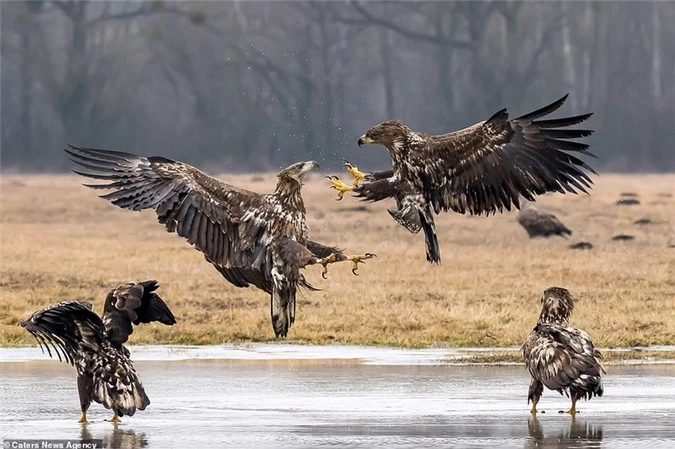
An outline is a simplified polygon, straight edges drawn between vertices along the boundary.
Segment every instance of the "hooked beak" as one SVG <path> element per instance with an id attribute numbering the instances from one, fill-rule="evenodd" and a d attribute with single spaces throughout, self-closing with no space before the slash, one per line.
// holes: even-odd
<path id="1" fill-rule="evenodd" d="M 311 171 L 319 168 L 319 164 L 315 161 L 307 161 L 304 165 L 302 170 L 302 174 L 304 174 Z"/>
<path id="2" fill-rule="evenodd" d="M 366 133 L 359 138 L 358 143 L 359 147 L 365 144 L 370 144 L 374 143 L 374 140 L 371 138 L 366 136 Z"/>

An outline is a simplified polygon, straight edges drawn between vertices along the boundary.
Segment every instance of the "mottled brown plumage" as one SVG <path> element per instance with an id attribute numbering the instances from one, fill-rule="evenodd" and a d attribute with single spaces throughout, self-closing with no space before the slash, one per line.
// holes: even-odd
<path id="1" fill-rule="evenodd" d="M 561 129 L 587 120 L 592 114 L 549 120 L 539 120 L 558 109 L 568 96 L 538 110 L 511 120 L 504 108 L 487 120 L 455 132 L 439 135 L 415 132 L 398 120 L 386 121 L 370 128 L 359 140 L 359 144 L 378 143 L 386 147 L 393 161 L 392 183 L 404 182 L 414 198 L 427 245 L 427 261 L 434 263 L 440 262 L 440 251 L 435 231 L 434 214 L 449 210 L 477 215 L 518 208 L 520 195 L 532 202 L 535 196 L 548 192 L 586 192 L 592 183 L 585 171 L 595 173 L 593 169 L 570 152 L 587 153 L 588 145 L 568 140 L 589 136 L 593 131 L 582 129 Z"/>
<path id="2" fill-rule="evenodd" d="M 124 152 L 72 147 L 66 150 L 72 160 L 81 167 L 76 173 L 109 183 L 86 186 L 95 189 L 108 189 L 113 191 L 101 196 L 119 207 L 133 210 L 154 209 L 167 231 L 177 233 L 205 255 L 206 260 L 215 266 L 225 279 L 237 287 L 256 286 L 270 295 L 272 327 L 277 337 L 285 337 L 295 318 L 295 299 L 298 286 L 311 288 L 300 271 L 305 265 L 330 262 L 321 259 L 330 251 L 336 252 L 331 261 L 350 259 L 356 264 L 360 256 L 345 256 L 334 248 L 310 241 L 305 216 L 306 212 L 301 192 L 304 176 L 319 165 L 312 161 L 295 163 L 279 172 L 276 190 L 270 194 L 261 194 L 238 188 L 216 179 L 185 163 L 156 156 L 146 157 Z"/>
<path id="3" fill-rule="evenodd" d="M 105 301 L 102 319 L 93 311 L 90 303 L 78 301 L 64 301 L 37 311 L 20 324 L 35 337 L 42 349 L 47 351 L 52 358 L 52 349 L 59 360 L 68 362 L 75 367 L 78 375 L 77 380 L 82 413 L 80 422 L 86 422 L 86 413 L 92 401 L 102 404 L 105 408 L 113 410 L 115 419 L 121 416 L 133 416 L 137 410 L 144 410 L 150 403 L 130 358 L 130 352 L 123 345 L 133 331 L 131 324 L 147 323 L 156 321 L 168 325 L 176 324 L 176 320 L 164 301 L 154 292 L 158 286 L 155 280 L 139 282 L 131 282 L 119 286 L 110 292 Z"/>
<path id="4" fill-rule="evenodd" d="M 541 296 L 542 308 L 537 324 L 523 344 L 521 350 L 532 378 L 528 394 L 528 402 L 533 402 L 532 413 L 536 413 L 536 407 L 545 386 L 549 389 L 567 394 L 572 399 L 571 415 L 576 413 L 576 401 L 581 398 L 590 399 L 594 396 L 602 396 L 604 391 L 602 381 L 603 368 L 601 364 L 602 356 L 586 333 L 569 325 L 569 318 L 574 308 L 574 301 L 568 290 L 560 287 L 550 287 Z"/>

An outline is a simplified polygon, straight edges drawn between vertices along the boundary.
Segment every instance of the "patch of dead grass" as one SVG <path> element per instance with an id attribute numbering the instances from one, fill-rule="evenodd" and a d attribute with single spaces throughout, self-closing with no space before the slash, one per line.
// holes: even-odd
<path id="1" fill-rule="evenodd" d="M 352 198 L 337 203 L 321 176 L 313 177 L 304 188 L 312 239 L 346 248 L 350 253 L 375 252 L 379 257 L 360 268 L 360 276 L 352 276 L 348 265 L 331 265 L 328 280 L 321 279 L 318 268 L 306 269 L 306 276 L 322 292 L 306 292 L 298 299 L 297 322 L 289 333 L 292 341 L 315 343 L 338 343 L 419 347 L 431 345 L 468 346 L 510 346 L 520 344 L 538 319 L 540 293 L 549 286 L 567 286 L 579 300 L 571 322 L 588 331 L 600 347 L 613 347 L 675 344 L 675 247 L 675 197 L 675 179 L 674 175 L 601 175 L 591 196 L 551 195 L 539 199 L 539 206 L 555 213 L 574 233 L 571 239 L 530 240 L 516 222 L 514 212 L 487 218 L 445 214 L 439 217 L 437 225 L 444 263 L 432 267 L 425 263 L 423 235 L 410 235 L 384 212 L 389 203 L 369 205 L 364 212 Z M 2 265 L 0 269 L 0 345 L 34 344 L 29 335 L 17 324 L 37 308 L 68 298 L 93 300 L 98 312 L 108 290 L 122 281 L 155 278 L 161 283 L 160 292 L 176 315 L 179 323 L 171 328 L 156 324 L 140 326 L 131 337 L 131 343 L 207 344 L 246 341 L 273 341 L 267 296 L 256 289 L 238 289 L 230 285 L 183 240 L 163 230 L 152 211 L 136 213 L 116 208 L 80 185 L 82 180 L 70 175 L 2 175 L 1 187 Z M 269 175 L 254 183 L 249 175 L 220 176 L 231 183 L 260 192 L 271 191 L 275 178 Z M 638 192 L 641 206 L 615 206 L 623 191 Z M 591 251 L 569 250 L 567 244 L 584 240 L 594 244 Z M 620 232 L 636 236 L 633 242 L 614 242 L 609 239 Z M 639 227 L 632 222 L 645 216 L 656 223 Z"/>

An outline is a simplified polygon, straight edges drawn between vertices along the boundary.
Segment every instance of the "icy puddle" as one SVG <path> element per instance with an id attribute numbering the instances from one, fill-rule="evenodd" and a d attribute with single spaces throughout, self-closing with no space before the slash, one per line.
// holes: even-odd
<path id="1" fill-rule="evenodd" d="M 116 426 L 104 420 L 112 414 L 95 403 L 89 411 L 89 425 L 78 424 L 79 408 L 74 369 L 66 364 L 44 360 L 39 350 L 28 348 L 1 350 L 0 374 L 2 378 L 0 435 L 3 439 L 16 438 L 47 439 L 102 439 L 108 447 L 122 448 L 285 447 L 500 447 L 534 447 L 675 448 L 675 365 L 609 366 L 605 382 L 605 397 L 577 404 L 581 413 L 574 419 L 557 411 L 569 407 L 568 399 L 546 390 L 538 408 L 547 412 L 532 420 L 527 403 L 528 374 L 523 366 L 471 367 L 433 363 L 433 360 L 447 360 L 447 350 L 403 350 L 364 348 L 367 353 L 354 358 L 353 351 L 289 345 L 255 345 L 254 356 L 236 356 L 241 349 L 231 350 L 227 357 L 204 355 L 195 360 L 188 356 L 190 349 L 132 348 L 136 365 L 152 403 L 147 409 Z"/>

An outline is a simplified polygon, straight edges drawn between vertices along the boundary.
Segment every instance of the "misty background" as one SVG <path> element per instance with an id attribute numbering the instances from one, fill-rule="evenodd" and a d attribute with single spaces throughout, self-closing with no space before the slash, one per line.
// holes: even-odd
<path id="1" fill-rule="evenodd" d="M 343 157 L 365 168 L 386 168 L 391 162 L 382 147 L 357 148 L 356 141 L 367 128 L 384 120 L 398 117 L 415 130 L 436 133 L 448 132 L 485 119 L 505 106 L 514 118 L 570 93 L 561 115 L 596 112 L 587 126 L 597 131 L 589 140 L 598 159 L 589 163 L 598 169 L 620 171 L 667 171 L 675 168 L 675 2 L 300 2 L 271 2 L 55 1 L 1 2 L 1 165 L 3 170 L 58 171 L 70 168 L 62 150 L 66 143 L 174 157 L 210 171 L 276 170 L 297 160 L 315 159 L 325 168 L 338 168 Z"/>

